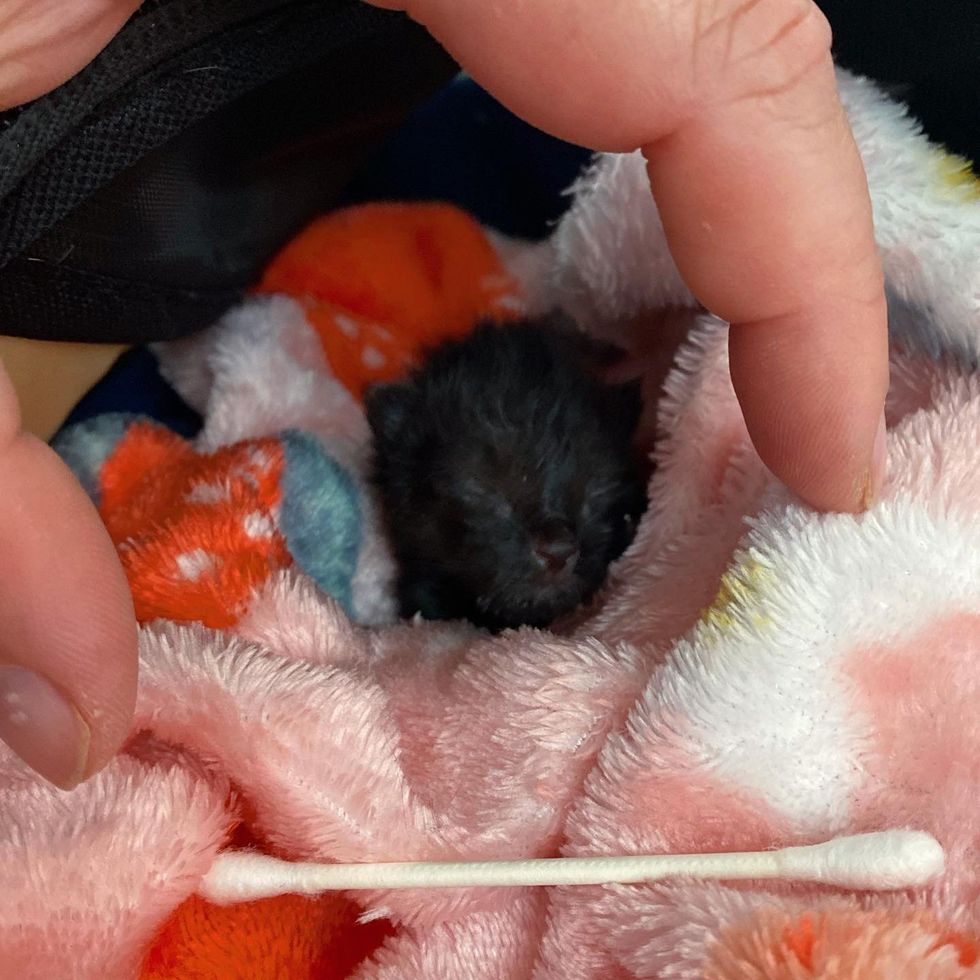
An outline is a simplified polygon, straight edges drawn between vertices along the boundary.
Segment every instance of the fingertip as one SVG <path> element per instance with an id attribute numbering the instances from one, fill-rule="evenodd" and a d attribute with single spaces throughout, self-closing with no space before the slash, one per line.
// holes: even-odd
<path id="1" fill-rule="evenodd" d="M 91 502 L 58 457 L 40 441 L 21 434 L 0 453 L 0 546 L 5 558 L 0 593 L 0 737 L 31 766 L 57 785 L 68 787 L 104 768 L 129 734 L 135 707 L 137 674 L 137 630 L 130 593 L 114 547 Z"/>
<path id="2" fill-rule="evenodd" d="M 784 318 L 758 323 L 732 325 L 729 336 L 729 358 L 732 379 L 751 438 L 762 460 L 776 477 L 805 502 L 819 511 L 858 513 L 866 509 L 879 494 L 884 477 L 883 405 L 888 383 L 887 336 L 884 324 L 884 309 L 865 308 L 861 324 L 852 324 L 857 309 L 845 304 L 837 311 Z"/>
<path id="3" fill-rule="evenodd" d="M 91 729 L 70 699 L 49 680 L 40 674 L 21 666 L 0 664 L 0 737 L 25 763 L 58 788 L 70 790 L 86 778 L 91 752 Z"/>

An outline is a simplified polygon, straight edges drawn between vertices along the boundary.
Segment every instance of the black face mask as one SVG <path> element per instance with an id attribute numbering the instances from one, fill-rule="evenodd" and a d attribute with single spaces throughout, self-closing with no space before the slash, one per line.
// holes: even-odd
<path id="1" fill-rule="evenodd" d="M 57 90 L 25 106 L 0 114 L 0 333 L 45 339 L 128 342 L 169 339 L 204 327 L 240 298 L 276 250 L 316 214 L 332 207 L 355 170 L 416 105 L 452 77 L 457 67 L 426 33 L 401 15 L 380 11 L 353 0 L 149 0 L 92 64 Z"/>

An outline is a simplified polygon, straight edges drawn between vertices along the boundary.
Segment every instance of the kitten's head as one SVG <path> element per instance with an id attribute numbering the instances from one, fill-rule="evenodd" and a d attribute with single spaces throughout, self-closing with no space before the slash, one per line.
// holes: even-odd
<path id="1" fill-rule="evenodd" d="M 631 443 L 641 407 L 638 386 L 608 387 L 566 366 L 521 384 L 520 379 L 496 378 L 497 388 L 460 376 L 437 391 L 414 382 L 377 388 L 368 398 L 368 412 L 375 438 L 378 477 L 395 546 L 402 564 L 450 583 L 464 614 L 482 625 L 499 628 L 523 625 L 545 626 L 593 595 L 605 578 L 607 567 L 628 546 L 647 499 Z"/>
<path id="2" fill-rule="evenodd" d="M 454 580 L 464 586 L 484 623 L 501 626 L 531 625 L 543 627 L 591 596 L 604 581 L 608 564 L 629 544 L 644 503 L 643 488 L 634 470 L 608 443 L 581 431 L 576 438 L 555 438 L 551 432 L 527 433 L 472 430 L 466 443 L 443 443 L 431 480 L 433 510 L 442 531 L 438 560 L 451 566 Z"/>

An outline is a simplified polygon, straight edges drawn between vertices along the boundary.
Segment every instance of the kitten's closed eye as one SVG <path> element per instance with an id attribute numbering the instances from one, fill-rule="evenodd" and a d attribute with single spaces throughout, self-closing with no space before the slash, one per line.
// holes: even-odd
<path id="1" fill-rule="evenodd" d="M 460 499 L 471 510 L 477 513 L 490 512 L 501 520 L 515 519 L 515 515 L 512 504 L 504 495 L 486 487 L 473 479 L 464 478 L 460 482 L 459 493 Z"/>
<path id="2" fill-rule="evenodd" d="M 405 616 L 420 611 L 428 618 L 467 618 L 493 629 L 524 624 L 544 626 L 588 598 L 601 586 L 608 565 L 627 547 L 645 503 L 644 483 L 634 460 L 631 439 L 640 411 L 638 388 L 604 386 L 583 367 L 581 353 L 562 331 L 546 323 L 479 327 L 470 337 L 437 348 L 407 382 L 369 392 L 368 416 L 375 438 L 375 477 L 401 573 L 399 587 Z"/>

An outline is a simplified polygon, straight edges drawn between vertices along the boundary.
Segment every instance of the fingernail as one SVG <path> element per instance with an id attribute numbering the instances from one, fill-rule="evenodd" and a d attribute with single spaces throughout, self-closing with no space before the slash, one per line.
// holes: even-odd
<path id="1" fill-rule="evenodd" d="M 863 509 L 867 509 L 879 496 L 886 477 L 887 437 L 885 418 L 882 412 L 873 445 L 870 471 L 863 499 Z"/>
<path id="2" fill-rule="evenodd" d="M 90 730 L 72 703 L 53 685 L 40 675 L 19 666 L 0 666 L 0 737 L 25 763 L 50 782 L 63 789 L 73 789 L 83 778 L 88 758 L 90 739 Z"/>

